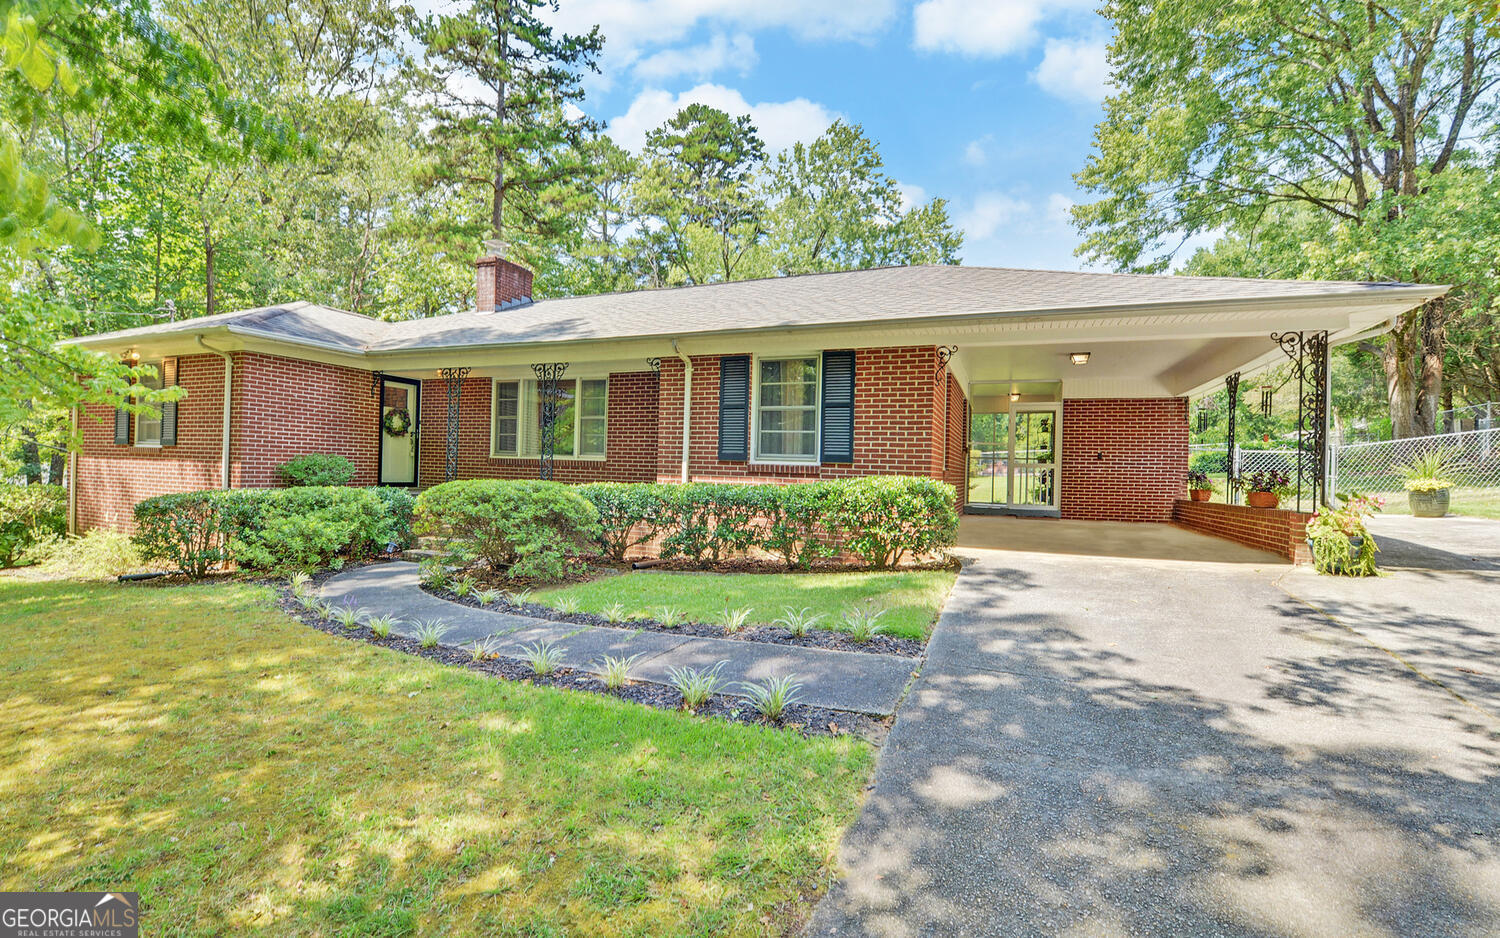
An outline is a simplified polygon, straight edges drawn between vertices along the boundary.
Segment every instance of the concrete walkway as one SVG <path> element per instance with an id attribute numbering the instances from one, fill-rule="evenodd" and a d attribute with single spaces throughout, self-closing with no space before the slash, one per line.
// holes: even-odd
<path id="1" fill-rule="evenodd" d="M 1339 580 L 1274 563 L 1206 562 L 1034 551 L 972 550 L 929 646 L 928 661 L 902 708 L 878 762 L 874 790 L 841 849 L 844 876 L 817 909 L 806 934 L 854 936 L 1394 936 L 1500 934 L 1500 633 L 1500 574 L 1446 560 L 1500 551 L 1500 523 L 1490 522 L 1445 545 L 1434 527 L 1404 568 L 1378 580 Z"/>
<path id="2" fill-rule="evenodd" d="M 334 576 L 320 586 L 323 599 L 338 604 L 347 598 L 380 614 L 393 614 L 404 620 L 393 630 L 407 637 L 414 636 L 416 619 L 441 619 L 449 628 L 443 639 L 444 645 L 465 646 L 490 637 L 497 654 L 520 659 L 522 647 L 541 641 L 555 642 L 566 666 L 598 673 L 602 656 L 642 655 L 630 672 L 637 679 L 667 684 L 669 667 L 705 668 L 724 661 L 720 672 L 727 682 L 726 692 L 735 692 L 734 682 L 795 675 L 802 684 L 801 701 L 809 705 L 881 716 L 891 715 L 919 662 L 911 658 L 837 651 L 777 644 L 675 635 L 663 632 L 584 626 L 482 610 L 434 597 L 421 589 L 417 565 L 403 561 L 368 566 Z"/>

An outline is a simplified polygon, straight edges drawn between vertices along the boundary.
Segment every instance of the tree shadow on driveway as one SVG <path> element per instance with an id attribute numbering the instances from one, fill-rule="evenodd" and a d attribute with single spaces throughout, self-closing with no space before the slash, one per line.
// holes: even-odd
<path id="1" fill-rule="evenodd" d="M 1241 595 L 1207 581 L 1197 596 L 1160 596 L 1161 636 L 1149 647 L 1138 639 L 1139 617 L 1080 614 L 1114 599 L 1117 581 L 1080 565 L 1041 564 L 1024 571 L 992 559 L 965 571 L 931 646 L 929 663 L 888 739 L 868 805 L 844 844 L 846 875 L 820 907 L 807 933 L 853 935 L 1476 936 L 1500 933 L 1500 755 L 1495 722 L 1308 610 L 1277 609 L 1286 599 L 1264 582 Z M 1200 606 L 1223 629 L 1257 630 L 1223 645 L 1231 660 L 1184 666 L 1175 658 L 1203 629 L 1183 612 Z M 1152 675 L 1190 674 L 1182 681 Z"/>

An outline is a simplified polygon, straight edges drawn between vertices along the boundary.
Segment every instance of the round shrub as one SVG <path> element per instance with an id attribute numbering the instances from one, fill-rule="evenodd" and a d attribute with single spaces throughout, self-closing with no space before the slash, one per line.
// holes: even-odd
<path id="1" fill-rule="evenodd" d="M 557 579 L 600 539 L 602 531 L 598 510 L 575 489 L 560 483 L 541 481 L 461 480 L 441 484 L 422 493 L 415 502 L 414 529 L 418 534 L 447 536 L 453 562 L 483 561 L 493 570 L 507 571 L 513 577 Z"/>
<path id="2" fill-rule="evenodd" d="M 353 464 L 344 456 L 328 454 L 308 454 L 291 459 L 278 468 L 278 474 L 285 485 L 292 486 L 345 486 L 351 482 L 355 473 Z"/>

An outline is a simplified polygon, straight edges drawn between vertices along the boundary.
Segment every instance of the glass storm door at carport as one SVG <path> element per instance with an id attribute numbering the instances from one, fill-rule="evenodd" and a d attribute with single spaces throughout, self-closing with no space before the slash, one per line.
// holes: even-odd
<path id="1" fill-rule="evenodd" d="M 419 405 L 419 383 L 384 376 L 381 387 L 380 464 L 380 485 L 411 486 L 417 484 L 417 461 Z"/>

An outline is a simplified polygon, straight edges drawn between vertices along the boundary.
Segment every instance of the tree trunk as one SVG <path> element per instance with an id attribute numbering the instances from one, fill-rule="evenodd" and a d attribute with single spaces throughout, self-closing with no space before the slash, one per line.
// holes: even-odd
<path id="1" fill-rule="evenodd" d="M 1394 327 L 1387 335 L 1382 348 L 1382 363 L 1386 379 L 1393 438 L 1400 439 L 1414 436 L 1414 378 L 1412 366 L 1413 356 L 1411 336 L 1412 314 L 1406 314 L 1396 320 Z"/>
<path id="2" fill-rule="evenodd" d="M 502 241 L 503 209 L 505 180 L 504 175 L 505 162 L 504 139 L 506 112 L 508 41 L 511 28 L 509 2 L 499 4 L 500 23 L 497 32 L 497 52 L 500 66 L 496 92 L 494 137 L 495 141 L 492 217 L 492 238 Z"/>
<path id="3" fill-rule="evenodd" d="M 215 249 L 210 224 L 205 222 L 203 227 L 204 239 L 205 274 L 205 315 L 211 315 L 216 312 L 215 286 Z"/>
<path id="4" fill-rule="evenodd" d="M 50 484 L 58 485 L 62 484 L 65 472 L 65 455 L 55 450 L 49 461 L 49 467 L 48 480 Z"/>
<path id="5" fill-rule="evenodd" d="M 1438 298 L 1425 305 L 1421 312 L 1421 355 L 1420 380 L 1415 411 L 1416 435 L 1433 435 L 1438 432 L 1437 417 L 1443 388 L 1444 326 L 1444 298 Z"/>
<path id="6" fill-rule="evenodd" d="M 41 483 L 40 458 L 39 446 L 35 435 L 28 429 L 22 429 L 22 446 L 21 446 L 24 476 L 28 485 Z"/>

